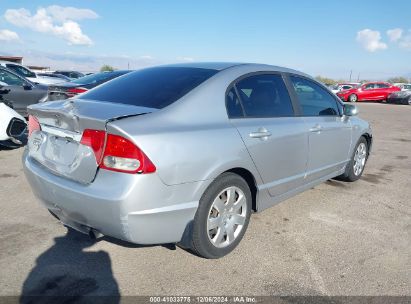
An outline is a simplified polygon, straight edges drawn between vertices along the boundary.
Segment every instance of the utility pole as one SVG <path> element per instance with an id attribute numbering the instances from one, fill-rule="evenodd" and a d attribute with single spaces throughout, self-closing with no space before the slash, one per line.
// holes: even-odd
<path id="1" fill-rule="evenodd" d="M 352 69 L 350 72 L 350 81 L 351 83 L 352 75 Z"/>
<path id="2" fill-rule="evenodd" d="M 359 83 L 360 77 L 360 73 L 358 73 L 357 83 L 358 81 Z"/>
<path id="3" fill-rule="evenodd" d="M 128 71 L 130 68 L 129 67 L 129 63 L 128 61 L 127 67 Z"/>

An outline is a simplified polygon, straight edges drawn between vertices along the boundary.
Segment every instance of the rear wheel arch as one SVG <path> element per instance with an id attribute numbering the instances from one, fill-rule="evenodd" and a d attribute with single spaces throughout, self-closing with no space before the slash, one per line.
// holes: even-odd
<path id="1" fill-rule="evenodd" d="M 257 184 L 254 175 L 248 170 L 244 168 L 238 167 L 224 171 L 222 174 L 225 173 L 230 172 L 238 175 L 244 179 L 247 183 L 250 189 L 252 196 L 252 209 L 255 213 L 257 210 Z"/>

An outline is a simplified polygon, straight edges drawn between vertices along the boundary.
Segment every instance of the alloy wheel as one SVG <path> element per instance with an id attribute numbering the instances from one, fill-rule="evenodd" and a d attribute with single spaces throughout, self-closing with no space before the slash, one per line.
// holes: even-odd
<path id="1" fill-rule="evenodd" d="M 355 94 L 353 94 L 349 96 L 349 101 L 352 102 L 356 102 L 358 98 L 357 97 Z"/>

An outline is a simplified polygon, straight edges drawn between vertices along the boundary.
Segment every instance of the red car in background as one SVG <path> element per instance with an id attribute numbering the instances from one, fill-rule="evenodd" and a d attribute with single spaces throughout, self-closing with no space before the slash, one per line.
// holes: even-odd
<path id="1" fill-rule="evenodd" d="M 392 93 L 396 91 L 400 91 L 401 89 L 389 83 L 385 82 L 368 82 L 350 89 L 341 91 L 337 93 L 337 96 L 344 101 L 354 102 L 361 101 L 377 101 L 386 100 L 388 96 Z"/>

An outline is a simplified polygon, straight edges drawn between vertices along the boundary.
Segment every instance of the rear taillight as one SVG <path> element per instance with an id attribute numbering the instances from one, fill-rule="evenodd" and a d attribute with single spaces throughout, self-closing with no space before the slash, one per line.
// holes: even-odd
<path id="1" fill-rule="evenodd" d="M 106 132 L 101 130 L 97 130 L 86 129 L 83 133 L 80 143 L 84 145 L 88 146 L 92 148 L 94 152 L 96 160 L 98 164 L 100 163 L 104 147 L 106 136 Z"/>
<path id="2" fill-rule="evenodd" d="M 156 171 L 156 167 L 154 165 L 141 149 L 140 149 L 129 140 L 121 136 L 110 134 L 106 134 L 105 131 L 87 129 L 83 133 L 81 141 L 82 144 L 89 146 L 93 149 L 98 164 L 100 168 L 108 170 L 129 173 L 152 173 Z"/>
<path id="3" fill-rule="evenodd" d="M 81 87 L 77 87 L 79 88 L 71 88 L 66 91 L 67 95 L 69 95 L 71 97 L 85 92 L 89 90 L 88 89 Z"/>
<path id="4" fill-rule="evenodd" d="M 41 129 L 41 127 L 36 117 L 29 115 L 28 120 L 28 136 L 30 137 L 31 134 L 35 131 L 40 131 Z"/>

